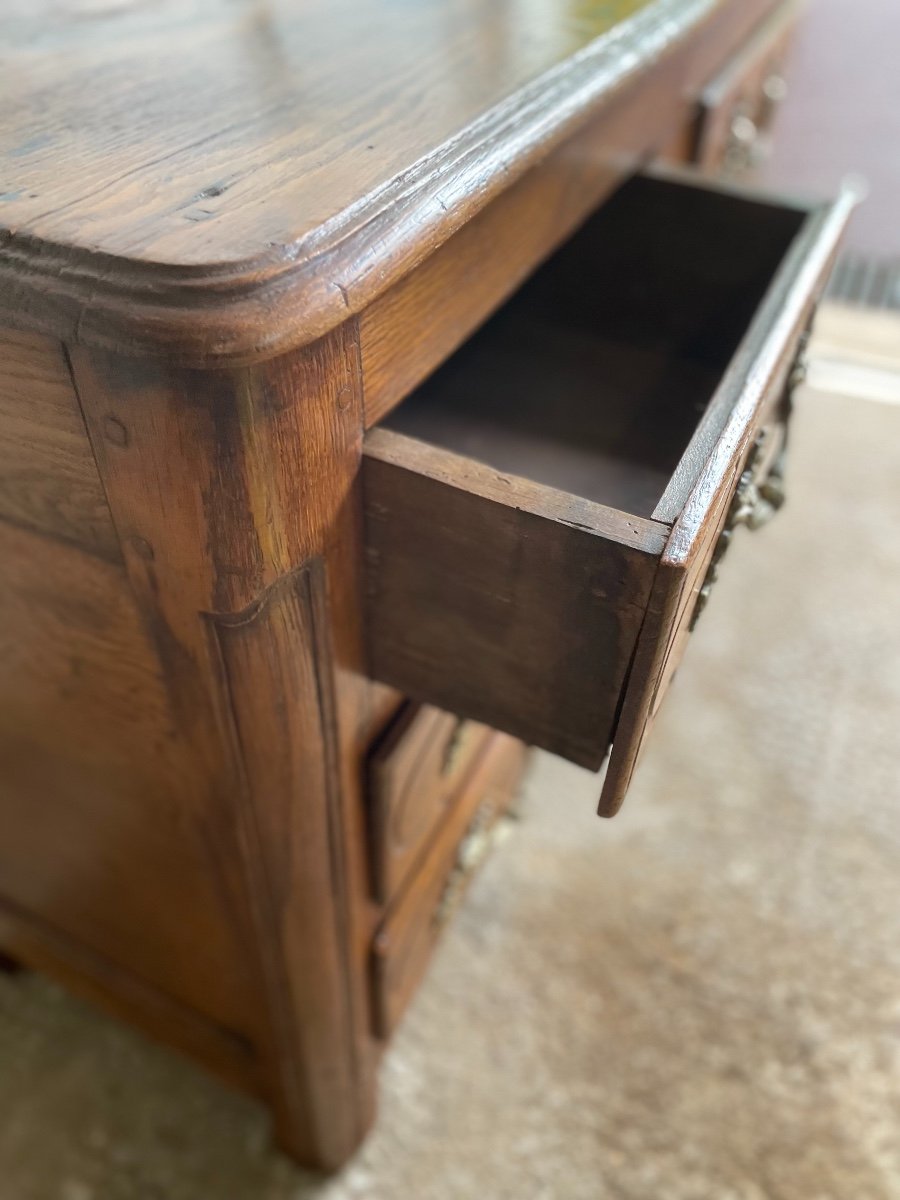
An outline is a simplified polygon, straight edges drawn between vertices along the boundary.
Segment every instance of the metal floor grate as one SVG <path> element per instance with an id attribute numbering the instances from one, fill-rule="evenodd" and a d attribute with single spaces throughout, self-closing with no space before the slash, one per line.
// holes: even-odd
<path id="1" fill-rule="evenodd" d="M 839 258 L 826 291 L 826 299 L 851 306 L 875 309 L 900 311 L 900 259 L 883 259 L 850 251 Z"/>

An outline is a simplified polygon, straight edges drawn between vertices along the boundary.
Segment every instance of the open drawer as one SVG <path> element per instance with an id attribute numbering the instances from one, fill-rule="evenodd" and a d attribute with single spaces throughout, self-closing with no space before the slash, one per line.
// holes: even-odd
<path id="1" fill-rule="evenodd" d="M 366 438 L 364 461 L 367 559 L 367 615 L 372 674 L 414 697 L 478 720 L 596 770 L 612 750 L 599 810 L 610 815 L 621 803 L 645 734 L 662 698 L 734 523 L 756 524 L 779 503 L 780 446 L 785 403 L 798 353 L 853 200 L 811 208 L 664 177 L 640 176 L 628 182 L 470 341 Z"/>

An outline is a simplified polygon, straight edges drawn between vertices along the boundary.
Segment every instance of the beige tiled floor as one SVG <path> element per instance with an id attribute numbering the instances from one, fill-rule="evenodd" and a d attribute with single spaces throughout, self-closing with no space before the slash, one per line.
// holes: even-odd
<path id="1" fill-rule="evenodd" d="M 523 819 L 478 877 L 384 1066 L 381 1122 L 357 1160 L 332 1182 L 307 1177 L 268 1149 L 266 1116 L 254 1103 L 227 1093 L 189 1065 L 90 1011 L 35 976 L 0 982 L 0 1200 L 722 1200 L 899 1200 L 900 1184 L 900 407 L 808 392 L 798 405 L 790 505 L 765 532 L 743 533 L 725 565 L 625 810 L 613 823 L 595 819 L 596 778 L 547 756 L 538 756 L 525 788 Z"/>

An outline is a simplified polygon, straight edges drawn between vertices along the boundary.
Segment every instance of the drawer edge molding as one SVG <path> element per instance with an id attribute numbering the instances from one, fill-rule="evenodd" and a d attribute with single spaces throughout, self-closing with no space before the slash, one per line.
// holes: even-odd
<path id="1" fill-rule="evenodd" d="M 720 523 L 766 404 L 779 390 L 790 386 L 789 375 L 799 343 L 811 323 L 817 301 L 826 284 L 839 242 L 859 197 L 846 187 L 835 201 L 812 208 L 707 412 L 706 456 L 688 472 L 680 466 L 653 516 L 672 519 L 671 531 L 654 580 L 645 620 L 638 636 L 633 665 L 629 673 L 598 806 L 598 814 L 609 818 L 617 813 L 625 797 L 654 714 L 654 701 L 673 646 L 666 632 L 678 624 L 678 614 L 685 609 L 685 589 L 696 586 L 697 564 L 708 543 L 711 524 Z M 710 443 L 708 435 L 721 412 L 728 416 Z"/>
<path id="2" fill-rule="evenodd" d="M 809 213 L 714 394 L 705 415 L 652 515 L 655 520 L 672 527 L 670 545 L 690 538 L 735 455 L 751 435 L 754 419 L 770 391 L 786 376 L 802 329 L 808 324 L 827 281 L 840 240 L 859 198 L 851 188 L 845 188 L 833 202 L 797 206 Z M 768 200 L 788 208 L 790 201 L 737 187 L 705 184 L 706 189 Z M 672 179 L 692 179 L 683 172 L 669 171 L 654 173 Z"/>
<path id="3" fill-rule="evenodd" d="M 415 472 L 445 486 L 502 506 L 554 521 L 652 555 L 661 554 L 667 543 L 670 525 L 658 519 L 627 515 L 617 509 L 575 496 L 547 485 L 534 483 L 524 477 L 505 473 L 467 457 L 386 428 L 376 427 L 367 433 L 364 443 L 364 459 Z"/>
<path id="4" fill-rule="evenodd" d="M 711 0 L 655 0 L 596 37 L 572 31 L 579 48 L 490 104 L 454 134 L 442 137 L 429 149 L 398 163 L 397 170 L 362 194 L 351 191 L 332 216 L 306 230 L 299 226 L 274 241 L 263 226 L 259 249 L 232 253 L 228 244 L 205 262 L 180 251 L 165 262 L 117 254 L 114 239 L 99 248 L 82 238 L 56 239 L 21 230 L 0 229 L 0 311 L 12 326 L 47 333 L 68 342 L 136 356 L 160 356 L 194 368 L 251 363 L 309 345 L 369 305 L 592 116 L 601 114 L 630 85 L 645 86 L 651 72 L 667 59 L 678 59 L 680 71 L 743 38 L 773 6 L 775 0 L 745 0 L 740 4 Z M 302 180 L 285 191 L 295 211 L 304 207 Z"/>
<path id="5" fill-rule="evenodd" d="M 366 531 L 366 605 L 370 675 L 401 689 L 409 696 L 481 722 L 594 769 L 601 767 L 617 715 L 619 690 L 627 675 L 659 559 L 666 545 L 668 527 L 648 518 L 635 517 L 498 470 L 391 430 L 375 429 L 364 439 L 363 484 Z M 575 662 L 592 668 L 578 671 L 579 685 L 562 687 Z"/>

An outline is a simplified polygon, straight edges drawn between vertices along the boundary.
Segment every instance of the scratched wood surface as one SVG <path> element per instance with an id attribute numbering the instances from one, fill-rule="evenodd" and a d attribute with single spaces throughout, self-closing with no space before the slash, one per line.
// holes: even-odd
<path id="1" fill-rule="evenodd" d="M 187 358 L 250 357 L 315 339 L 399 278 L 625 85 L 647 74 L 670 49 L 721 26 L 739 40 L 774 0 L 569 0 L 555 4 L 473 5 L 466 0 L 267 0 L 191 0 L 178 4 L 18 1 L 6 6 L 0 40 L 0 300 L 10 321 L 35 323 L 59 336 L 123 349 L 161 344 Z"/>
<path id="2" fill-rule="evenodd" d="M 172 997 L 194 1014 L 252 1037 L 254 1004 L 231 911 L 234 901 L 219 864 L 235 851 L 226 827 L 209 828 L 197 815 L 206 801 L 202 771 L 189 750 L 122 568 L 67 544 L 0 522 L 0 899 L 18 905 L 61 937 L 76 941 L 90 954 Z"/>
<path id="3" fill-rule="evenodd" d="M 445 630 L 448 604 L 464 616 L 473 603 L 501 625 L 520 568 L 535 640 L 520 635 L 515 656 L 490 643 L 476 667 L 500 710 L 518 703 L 509 688 L 517 657 L 530 660 L 534 712 L 518 728 L 555 726 L 561 742 L 595 765 L 611 726 L 669 521 L 625 515 L 525 478 L 509 485 L 477 462 L 454 471 L 448 503 L 447 451 L 426 447 L 410 460 L 400 435 L 376 430 L 363 468 L 363 425 L 385 414 L 482 322 L 610 190 L 688 117 L 700 87 L 774 6 L 775 0 L 519 0 L 518 4 L 395 0 L 8 0 L 0 33 L 0 321 L 9 328 L 0 473 L 2 646 L 19 680 L 4 692 L 0 725 L 21 748 L 8 801 L 10 895 L 0 895 L 0 937 L 16 953 L 179 1044 L 270 1101 L 280 1143 L 302 1162 L 333 1167 L 346 1159 L 372 1121 L 378 1040 L 372 1037 L 372 937 L 394 900 L 375 901 L 363 785 L 371 743 L 402 698 L 365 678 L 374 658 L 395 666 L 409 632 L 403 606 L 422 572 L 402 566 L 403 545 L 382 525 L 384 624 L 365 623 L 363 484 L 369 482 L 370 518 L 410 514 L 421 561 L 434 556 L 432 511 L 467 526 L 490 513 L 488 545 L 457 548 L 448 529 L 447 562 L 464 568 L 416 614 L 410 671 L 431 687 L 430 633 Z M 546 694 L 584 671 L 576 635 L 565 663 L 551 649 L 566 621 L 587 626 L 602 597 L 614 597 L 594 640 L 597 660 L 619 683 L 575 691 L 559 713 Z M 617 548 L 589 580 L 581 551 L 608 535 Z M 400 888 L 434 886 L 426 847 Z M 31 820 L 44 791 L 54 814 L 41 835 Z M 455 655 L 449 686 L 474 654 L 461 637 Z M 183 874 L 156 912 L 160 879 Z M 178 753 L 156 752 L 171 724 Z M 546 573 L 561 558 L 561 588 Z M 435 701 L 462 713 L 453 694 Z"/>
<path id="4" fill-rule="evenodd" d="M 33 334 L 6 330 L 0 334 L 0 518 L 20 526 L 66 540 L 116 562 L 120 557 L 119 546 L 62 347 L 57 341 Z"/>

